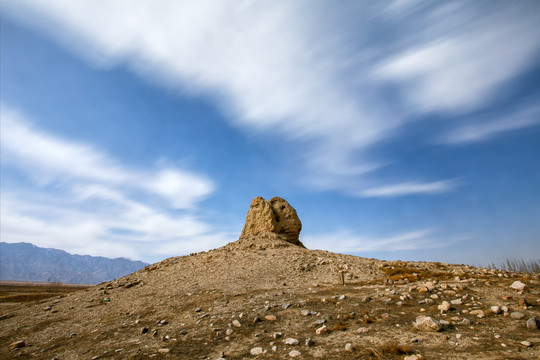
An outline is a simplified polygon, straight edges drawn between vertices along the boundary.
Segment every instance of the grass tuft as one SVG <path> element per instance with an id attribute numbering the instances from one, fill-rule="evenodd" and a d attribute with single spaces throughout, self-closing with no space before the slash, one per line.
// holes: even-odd
<path id="1" fill-rule="evenodd" d="M 540 259 L 533 259 L 529 260 L 519 259 L 506 259 L 505 263 L 498 265 L 491 263 L 488 268 L 515 272 L 536 273 L 540 273 Z"/>

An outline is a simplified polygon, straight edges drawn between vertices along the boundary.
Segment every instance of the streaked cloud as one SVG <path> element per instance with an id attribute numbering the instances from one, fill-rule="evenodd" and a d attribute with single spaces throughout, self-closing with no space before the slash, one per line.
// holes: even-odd
<path id="1" fill-rule="evenodd" d="M 421 36 L 406 46 L 404 50 L 396 54 L 390 53 L 385 61 L 375 67 L 375 76 L 393 82 L 400 88 L 407 106 L 416 111 L 441 111 L 455 113 L 465 113 L 484 105 L 495 97 L 505 82 L 522 73 L 535 64 L 540 48 L 540 42 L 536 34 L 538 30 L 537 20 L 538 10 L 527 13 L 520 6 L 512 7 L 500 7 L 502 3 L 494 4 L 494 8 L 486 8 L 457 3 L 450 6 L 437 7 L 425 12 L 424 26 L 427 36 Z M 483 10 L 485 15 L 474 19 L 471 15 Z M 453 27 L 448 26 L 449 17 L 453 22 Z M 455 25 L 461 21 L 465 22 L 460 27 Z"/>
<path id="2" fill-rule="evenodd" d="M 443 180 L 445 181 L 425 182 L 406 182 L 369 188 L 362 190 L 358 194 L 358 196 L 365 197 L 394 197 L 418 194 L 438 194 L 451 191 L 458 186 L 458 182 L 455 180 Z"/>
<path id="3" fill-rule="evenodd" d="M 326 249 L 343 253 L 361 253 L 414 250 L 445 247 L 453 245 L 457 242 L 467 238 L 464 236 L 458 236 L 451 238 L 438 238 L 434 235 L 435 229 L 420 229 L 386 237 L 377 237 L 363 236 L 353 232 L 345 230 L 332 233 L 316 235 L 309 235 L 303 236 L 301 240 L 309 248 L 326 250 Z"/>
<path id="4" fill-rule="evenodd" d="M 393 162 L 372 158 L 370 151 L 373 146 L 398 134 L 404 124 L 412 120 L 411 114 L 438 112 L 452 116 L 477 110 L 496 97 L 507 82 L 524 72 L 537 62 L 540 42 L 537 36 L 537 15 L 524 6 L 496 2 L 477 2 L 473 5 L 458 2 L 426 4 L 418 1 L 406 0 L 375 4 L 366 2 L 336 6 L 322 2 L 226 1 L 163 1 L 157 2 L 116 0 L 98 4 L 91 0 L 21 0 L 17 2 L 1 1 L 3 11 L 11 16 L 42 30 L 98 67 L 127 66 L 147 80 L 191 95 L 212 97 L 229 116 L 230 121 L 247 133 L 270 133 L 297 145 L 297 160 L 306 175 L 301 181 L 320 189 L 337 190 L 350 195 L 384 193 L 397 195 L 418 193 L 433 194 L 451 190 L 448 179 L 440 179 L 430 184 L 405 181 L 403 185 L 382 184 L 378 190 L 366 186 L 365 175 Z M 170 192 L 169 181 L 191 181 L 189 177 L 164 172 L 151 186 L 152 191 Z M 387 99 L 388 88 L 394 89 L 395 99 Z M 350 9 L 355 11 L 354 23 L 351 19 Z"/>
<path id="5" fill-rule="evenodd" d="M 25 169 L 36 180 L 46 182 L 77 179 L 87 181 L 101 182 L 113 186 L 121 186 L 146 191 L 161 198 L 175 208 L 190 208 L 214 191 L 214 183 L 204 176 L 178 168 L 165 168 L 148 170 L 132 169 L 125 167 L 106 153 L 95 148 L 90 145 L 60 138 L 33 128 L 27 120 L 19 113 L 2 104 L 0 108 L 2 139 L 2 163 Z"/>
<path id="6" fill-rule="evenodd" d="M 502 115 L 498 115 L 493 119 L 478 121 L 458 127 L 442 135 L 439 139 L 440 143 L 453 144 L 464 144 L 478 142 L 487 140 L 505 133 L 539 125 L 540 123 L 540 106 L 531 106 L 518 111 Z"/>
<path id="7" fill-rule="evenodd" d="M 4 241 L 15 242 L 23 241 L 46 247 L 57 247 L 76 253 L 109 256 L 126 256 L 139 259 L 173 255 L 165 250 L 162 244 L 169 244 L 182 254 L 222 245 L 231 240 L 229 235 L 217 231 L 197 215 L 196 209 L 199 202 L 211 194 L 214 188 L 213 182 L 205 176 L 183 169 L 173 168 L 137 169 L 129 168 L 108 154 L 91 145 L 62 138 L 35 128 L 24 116 L 3 104 L 1 108 L 1 151 L 3 168 L 15 168 L 30 180 L 30 186 L 2 186 L 1 220 L 1 236 Z"/>

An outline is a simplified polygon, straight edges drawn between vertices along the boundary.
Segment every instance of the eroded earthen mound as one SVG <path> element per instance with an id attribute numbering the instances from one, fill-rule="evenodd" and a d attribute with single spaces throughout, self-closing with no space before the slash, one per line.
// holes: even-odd
<path id="1" fill-rule="evenodd" d="M 246 245 L 280 247 L 288 246 L 285 242 L 303 247 L 305 246 L 299 241 L 299 236 L 302 226 L 295 209 L 284 199 L 279 197 L 274 197 L 268 201 L 261 197 L 256 197 L 252 201 L 246 217 L 246 221 L 238 242 Z"/>

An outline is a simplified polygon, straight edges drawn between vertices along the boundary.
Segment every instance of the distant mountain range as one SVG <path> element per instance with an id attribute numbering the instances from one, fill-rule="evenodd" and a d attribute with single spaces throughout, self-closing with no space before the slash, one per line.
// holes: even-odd
<path id="1" fill-rule="evenodd" d="M 74 255 L 62 250 L 47 248 L 41 248 L 29 243 L 10 243 L 0 242 L 0 280 L 25 281 L 95 284 L 119 278 L 139 270 L 148 265 L 147 263 L 121 258 L 96 257 L 87 255 Z"/>

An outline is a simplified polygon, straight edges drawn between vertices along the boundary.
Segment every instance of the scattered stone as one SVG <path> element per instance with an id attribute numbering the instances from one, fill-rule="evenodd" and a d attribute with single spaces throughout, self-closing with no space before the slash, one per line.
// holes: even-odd
<path id="1" fill-rule="evenodd" d="M 451 305 L 450 302 L 446 301 L 443 301 L 442 304 L 438 305 L 438 309 L 442 312 L 445 312 L 450 310 L 451 309 Z"/>
<path id="2" fill-rule="evenodd" d="M 462 303 L 462 299 L 454 299 L 449 302 L 453 305 L 462 305 L 463 301 Z"/>
<path id="3" fill-rule="evenodd" d="M 318 335 L 322 335 L 326 334 L 327 330 L 327 328 L 324 324 L 323 326 L 317 329 L 316 330 L 316 334 Z"/>
<path id="4" fill-rule="evenodd" d="M 539 330 L 540 328 L 540 321 L 537 320 L 536 317 L 533 317 L 529 318 L 526 324 L 528 329 L 535 330 Z"/>
<path id="5" fill-rule="evenodd" d="M 476 309 L 478 310 L 473 310 L 468 313 L 472 315 L 477 315 L 479 317 L 484 317 L 485 315 L 484 311 L 482 310 Z"/>
<path id="6" fill-rule="evenodd" d="M 490 309 L 495 315 L 497 315 L 501 313 L 502 311 L 500 307 L 498 306 L 491 306 Z"/>
<path id="7" fill-rule="evenodd" d="M 526 316 L 523 313 L 519 312 L 512 312 L 510 315 L 510 316 L 512 319 L 516 319 L 518 320 L 523 318 Z"/>
<path id="8" fill-rule="evenodd" d="M 282 334 L 284 333 L 278 332 L 273 334 L 273 338 L 276 339 L 280 338 L 284 335 Z"/>
<path id="9" fill-rule="evenodd" d="M 315 344 L 314 341 L 310 338 L 309 338 L 305 340 L 305 345 L 309 347 L 312 346 L 316 345 Z"/>
<path id="10" fill-rule="evenodd" d="M 420 360 L 424 358 L 419 354 L 415 354 L 413 355 L 407 356 L 403 359 L 406 360 Z"/>
<path id="11" fill-rule="evenodd" d="M 462 334 L 458 334 L 460 333 L 456 334 L 456 339 L 458 339 L 459 340 L 462 336 Z"/>
<path id="12" fill-rule="evenodd" d="M 231 334 L 235 331 L 234 330 L 230 328 L 226 330 L 225 334 L 228 336 L 233 335 Z"/>
<path id="13" fill-rule="evenodd" d="M 296 357 L 301 356 L 301 353 L 300 352 L 296 350 L 293 350 L 289 352 L 289 356 L 292 357 Z"/>
<path id="14" fill-rule="evenodd" d="M 342 300 L 346 299 L 346 295 L 341 295 L 338 299 L 338 300 Z"/>
<path id="15" fill-rule="evenodd" d="M 523 341 L 520 343 L 526 347 L 531 347 L 532 345 L 532 343 L 528 341 Z"/>
<path id="16" fill-rule="evenodd" d="M 413 325 L 415 328 L 421 331 L 434 332 L 438 332 L 442 330 L 442 328 L 438 321 L 428 316 L 423 316 L 417 318 Z"/>
<path id="17" fill-rule="evenodd" d="M 360 333 L 367 333 L 369 330 L 369 328 L 363 327 L 359 327 L 361 328 L 357 329 L 357 332 Z"/>
<path id="18" fill-rule="evenodd" d="M 276 316 L 272 315 L 267 315 L 269 316 L 265 316 L 265 319 L 269 321 L 275 321 L 277 320 Z"/>
<path id="19" fill-rule="evenodd" d="M 282 305 L 282 308 L 285 309 L 289 308 L 291 305 L 292 304 L 286 303 Z"/>
<path id="20" fill-rule="evenodd" d="M 199 307 L 197 307 L 193 310 L 196 312 L 201 312 L 201 308 Z"/>
<path id="21" fill-rule="evenodd" d="M 169 323 L 165 320 L 158 320 L 156 324 L 159 326 L 162 326 L 167 324 Z"/>
<path id="22" fill-rule="evenodd" d="M 166 354 L 170 352 L 170 349 L 168 348 L 161 348 L 157 351 L 162 354 Z"/>
<path id="23" fill-rule="evenodd" d="M 299 344 L 299 340 L 292 338 L 288 338 L 283 341 L 286 345 L 297 345 Z"/>
<path id="24" fill-rule="evenodd" d="M 261 321 L 261 319 L 258 315 L 256 316 L 255 316 L 253 320 L 253 324 L 255 324 Z"/>
<path id="25" fill-rule="evenodd" d="M 514 281 L 510 286 L 512 289 L 519 290 L 519 291 L 524 290 L 527 286 L 526 284 L 520 281 Z"/>
<path id="26" fill-rule="evenodd" d="M 345 351 L 351 352 L 353 351 L 353 347 L 351 343 L 347 343 L 345 346 Z"/>
<path id="27" fill-rule="evenodd" d="M 304 308 L 301 312 L 302 315 L 305 316 L 309 316 L 311 313 L 309 310 L 305 309 Z"/>
<path id="28" fill-rule="evenodd" d="M 241 327 L 241 323 L 239 321 L 235 319 L 235 320 L 232 321 L 232 325 L 236 327 Z"/>
<path id="29" fill-rule="evenodd" d="M 262 347 L 255 347 L 250 350 L 250 354 L 254 356 L 255 356 L 259 355 L 263 353 L 263 351 Z"/>
<path id="30" fill-rule="evenodd" d="M 450 322 L 446 320 L 439 320 L 439 324 L 444 328 L 446 328 L 450 326 Z"/>
<path id="31" fill-rule="evenodd" d="M 25 347 L 26 345 L 25 341 L 22 340 L 11 343 L 8 347 L 8 351 L 14 351 L 12 350 L 17 349 Z"/>
<path id="32" fill-rule="evenodd" d="M 77 334 L 76 333 L 72 333 L 72 335 L 71 333 L 69 338 L 71 339 L 77 336 Z"/>

